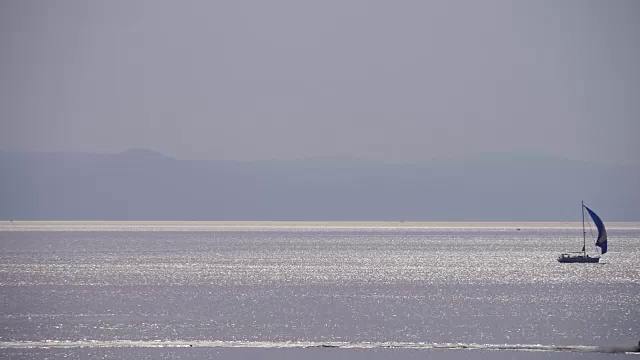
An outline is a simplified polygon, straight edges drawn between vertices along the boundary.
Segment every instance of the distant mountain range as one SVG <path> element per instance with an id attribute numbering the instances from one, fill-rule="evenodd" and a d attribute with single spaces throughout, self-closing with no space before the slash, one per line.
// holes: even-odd
<path id="1" fill-rule="evenodd" d="M 580 221 L 580 200 L 584 201 L 598 211 L 605 221 L 640 221 L 640 166 L 611 166 L 551 158 L 499 157 L 461 161 L 388 162 L 384 161 L 332 160 L 260 161 L 250 162 L 176 160 L 156 152 L 142 149 L 133 149 L 119 154 L 37 153 L 0 152 L 0 219 L 27 220 L 295 220 L 484 221 Z"/>

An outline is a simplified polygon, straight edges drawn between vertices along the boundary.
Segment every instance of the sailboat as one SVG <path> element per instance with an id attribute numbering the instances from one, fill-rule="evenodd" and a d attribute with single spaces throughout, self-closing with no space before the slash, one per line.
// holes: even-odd
<path id="1" fill-rule="evenodd" d="M 586 242 L 585 219 L 585 209 L 597 227 L 598 235 L 595 245 L 601 248 L 601 255 L 605 254 L 607 251 L 607 233 L 603 222 L 598 215 L 582 203 L 582 218 L 583 240 L 583 247 L 581 252 L 571 253 L 564 253 L 559 256 L 557 260 L 562 263 L 598 263 L 600 259 L 600 256 L 592 257 L 586 254 Z"/>

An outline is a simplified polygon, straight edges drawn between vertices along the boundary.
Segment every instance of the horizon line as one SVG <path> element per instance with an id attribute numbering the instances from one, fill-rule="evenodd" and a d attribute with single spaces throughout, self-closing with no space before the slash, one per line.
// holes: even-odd
<path id="1" fill-rule="evenodd" d="M 12 220 L 0 220 L 0 226 L 33 225 L 37 226 L 56 225 L 128 225 L 141 226 L 145 225 L 184 226 L 194 225 L 218 227 L 223 226 L 239 226 L 290 227 L 302 226 L 321 227 L 325 226 L 332 227 L 458 227 L 503 227 L 520 225 L 525 228 L 552 226 L 557 227 L 568 227 L 581 226 L 581 221 L 410 221 L 388 220 L 365 220 L 361 221 L 355 220 Z M 640 227 L 640 221 L 607 221 L 607 227 Z"/>
<path id="2" fill-rule="evenodd" d="M 130 153 L 148 153 L 163 157 L 168 160 L 183 161 L 201 161 L 251 163 L 262 162 L 295 161 L 350 161 L 404 163 L 435 162 L 465 162 L 470 161 L 485 162 L 513 160 L 530 161 L 548 160 L 603 165 L 607 164 L 623 166 L 640 165 L 640 162 L 592 160 L 568 157 L 563 155 L 544 153 L 530 153 L 520 152 L 516 153 L 498 152 L 489 152 L 466 156 L 422 158 L 382 158 L 328 155 L 311 156 L 298 158 L 229 159 L 199 158 L 190 158 L 176 157 L 155 149 L 140 147 L 132 147 L 124 150 L 109 152 L 71 150 L 73 151 L 59 150 L 52 151 L 40 150 L 22 150 L 0 149 L 0 153 L 40 155 L 81 155 L 114 156 Z"/>

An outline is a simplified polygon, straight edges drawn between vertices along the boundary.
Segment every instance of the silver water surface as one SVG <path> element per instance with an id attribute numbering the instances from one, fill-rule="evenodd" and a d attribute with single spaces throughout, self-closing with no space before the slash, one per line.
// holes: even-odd
<path id="1" fill-rule="evenodd" d="M 517 344 L 604 346 L 636 344 L 640 337 L 640 228 L 609 228 L 610 250 L 601 264 L 559 264 L 555 259 L 560 251 L 580 250 L 582 243 L 578 227 L 530 227 L 519 231 L 512 227 L 271 227 L 149 228 L 142 225 L 135 229 L 106 230 L 100 226 L 77 229 L 0 231 L 0 345 L 6 348 L 22 342 L 143 341 L 284 343 L 289 342 Z"/>

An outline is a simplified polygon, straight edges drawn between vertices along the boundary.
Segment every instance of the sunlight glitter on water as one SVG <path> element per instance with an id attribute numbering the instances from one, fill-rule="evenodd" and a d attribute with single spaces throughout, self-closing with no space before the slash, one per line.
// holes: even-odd
<path id="1" fill-rule="evenodd" d="M 232 231 L 105 231 L 100 227 L 91 231 L 0 231 L 0 301 L 0 321 L 6 330 L 0 341 L 39 341 L 46 339 L 80 342 L 84 337 L 95 341 L 169 339 L 241 341 L 454 342 L 485 344 L 505 343 L 580 344 L 604 345 L 637 338 L 640 302 L 638 231 L 627 229 L 610 229 L 611 247 L 604 264 L 569 266 L 556 262 L 557 253 L 582 246 L 574 228 L 507 229 L 501 228 L 350 228 Z"/>

